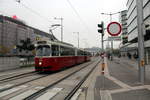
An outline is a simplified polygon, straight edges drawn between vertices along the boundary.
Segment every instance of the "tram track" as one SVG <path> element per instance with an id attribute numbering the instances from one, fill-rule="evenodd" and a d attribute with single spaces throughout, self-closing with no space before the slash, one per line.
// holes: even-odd
<path id="1" fill-rule="evenodd" d="M 76 73 L 79 72 L 85 68 L 86 68 L 91 65 L 95 63 L 95 61 L 91 61 L 93 62 L 90 62 L 90 64 L 86 65 L 79 69 L 73 72 L 66 76 L 51 84 L 42 89 L 40 89 L 40 90 L 25 98 L 22 100 L 34 100 L 43 94 L 43 93 L 56 85 L 65 80 L 71 76 L 72 76 Z M 87 74 L 86 75 L 81 81 L 82 82 L 78 82 L 80 83 L 74 87 L 73 90 L 71 90 L 69 94 L 64 98 L 67 100 L 69 100 L 73 95 L 80 87 L 82 84 L 83 82 L 84 84 L 84 82 L 90 74 L 96 67 L 99 63 L 100 61 L 100 60 L 97 62 L 96 63 L 92 69 L 93 70 L 89 70 L 91 71 Z"/>
<path id="2" fill-rule="evenodd" d="M 85 76 L 79 83 L 75 86 L 65 98 L 64 100 L 70 100 L 72 97 L 79 89 L 89 76 L 97 66 L 100 62 L 101 60 L 100 61 L 96 63 L 96 64 Z"/>
<path id="3" fill-rule="evenodd" d="M 0 92 L 2 92 L 13 88 L 16 87 L 20 86 L 33 81 L 40 79 L 49 75 L 43 75 L 41 76 L 40 76 L 36 78 L 31 79 L 24 82 L 19 83 L 14 85 L 7 88 L 1 89 Z M 34 73 L 32 74 L 25 77 L 33 76 L 33 74 L 35 75 L 35 73 Z M 1 83 L 5 84 L 3 83 L 7 82 L 9 81 L 7 81 Z"/>
<path id="4" fill-rule="evenodd" d="M 28 67 L 30 68 L 24 68 L 16 69 L 5 71 L 0 73 L 0 80 L 10 77 L 22 74 L 28 73 L 33 71 L 35 69 L 32 67 Z"/>
<path id="5" fill-rule="evenodd" d="M 25 77 L 30 76 L 38 73 L 34 71 L 30 72 L 29 72 L 16 75 L 8 77 L 7 77 L 0 79 L 0 84 L 6 82 L 13 80 L 19 79 Z"/>
<path id="6" fill-rule="evenodd" d="M 38 94 L 40 94 L 47 90 L 48 89 L 59 83 L 64 80 L 68 77 L 72 75 L 72 76 L 77 72 L 83 69 L 97 61 L 97 59 L 93 60 L 89 62 L 82 64 L 76 66 L 56 73 L 48 74 L 41 76 L 40 76 L 37 78 L 33 78 L 31 77 L 32 79 L 19 83 L 21 82 L 18 80 L 15 82 L 19 81 L 20 82 L 10 87 L 2 89 L 0 88 L 0 99 L 10 100 L 31 100 L 30 97 L 33 97 L 30 95 L 35 94 L 33 95 Z M 26 92 L 31 91 L 36 91 L 35 93 L 31 93 L 24 97 L 22 97 L 18 99 L 10 99 L 20 95 L 26 91 Z M 23 88 L 23 90 L 19 90 L 18 92 L 11 92 L 11 95 L 8 95 L 8 92 L 13 91 L 21 87 L 25 87 L 23 86 L 27 86 L 27 88 Z M 0 87 L 1 87 L 5 84 L 0 84 Z M 28 99 L 27 97 L 28 97 L 30 98 Z M 38 88 L 41 87 L 43 88 Z M 38 73 L 37 75 L 39 75 Z M 36 89 L 37 88 L 39 89 Z M 37 90 L 34 90 L 35 89 Z"/>

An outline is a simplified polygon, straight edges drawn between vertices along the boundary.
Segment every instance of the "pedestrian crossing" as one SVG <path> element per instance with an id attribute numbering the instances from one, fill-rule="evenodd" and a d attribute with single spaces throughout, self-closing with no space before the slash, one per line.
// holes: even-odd
<path id="1" fill-rule="evenodd" d="M 0 97 L 2 97 L 10 94 L 22 89 L 28 87 L 24 85 L 14 88 L 10 89 L 0 93 Z"/>
<path id="2" fill-rule="evenodd" d="M 23 93 L 21 93 L 21 94 L 9 99 L 10 100 L 23 100 L 25 98 L 38 91 L 39 90 L 29 90 Z"/>
<path id="3" fill-rule="evenodd" d="M 32 88 L 28 86 L 24 85 L 20 86 L 13 88 L 10 89 L 2 92 L 0 92 L 0 99 L 4 98 L 8 98 L 8 100 L 22 100 L 33 94 L 37 92 L 41 89 L 45 88 L 46 87 L 39 86 Z M 48 90 L 42 95 L 35 99 L 36 100 L 49 100 L 51 99 L 62 91 L 64 88 L 58 88 L 56 87 Z M 5 84 L 7 85 L 0 86 L 0 90 L 3 89 L 9 88 L 10 87 L 15 85 L 12 84 Z M 81 89 L 79 89 L 79 90 L 71 100 L 76 100 L 80 94 L 81 93 Z M 9 97 L 9 95 L 12 95 L 12 97 Z"/>
<path id="4" fill-rule="evenodd" d="M 50 100 L 52 98 L 64 88 L 54 88 L 52 89 L 49 91 L 48 91 L 43 95 L 36 99 L 37 100 Z"/>
<path id="5" fill-rule="evenodd" d="M 15 85 L 13 84 L 5 84 L 7 85 L 0 86 L 0 91 L 4 89 L 9 88 Z"/>

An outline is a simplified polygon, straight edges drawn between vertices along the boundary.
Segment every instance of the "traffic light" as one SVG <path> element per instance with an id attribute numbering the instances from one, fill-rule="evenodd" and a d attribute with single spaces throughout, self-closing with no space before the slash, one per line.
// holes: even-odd
<path id="1" fill-rule="evenodd" d="M 104 23 L 102 21 L 100 25 L 99 23 L 98 26 L 100 29 L 98 29 L 98 32 L 102 34 L 103 36 L 104 34 Z"/>
<path id="2" fill-rule="evenodd" d="M 122 37 L 122 42 L 123 44 L 128 43 L 128 36 L 127 35 Z"/>

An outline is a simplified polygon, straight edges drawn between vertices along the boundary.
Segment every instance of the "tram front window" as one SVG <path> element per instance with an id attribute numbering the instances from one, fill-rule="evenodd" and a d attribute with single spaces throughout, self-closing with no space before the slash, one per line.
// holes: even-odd
<path id="1" fill-rule="evenodd" d="M 38 46 L 36 50 L 36 56 L 50 56 L 51 51 L 49 46 L 48 46 L 44 45 L 46 46 Z"/>

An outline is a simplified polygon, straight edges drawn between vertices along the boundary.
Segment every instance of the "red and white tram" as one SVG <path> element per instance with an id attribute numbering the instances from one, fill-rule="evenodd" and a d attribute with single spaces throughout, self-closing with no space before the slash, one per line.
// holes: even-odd
<path id="1" fill-rule="evenodd" d="M 75 48 L 73 45 L 67 43 L 56 41 L 38 41 L 37 44 L 36 49 L 35 66 L 35 70 L 40 72 L 47 71 L 54 71 L 62 69 L 68 67 L 78 64 L 88 61 L 89 61 L 91 56 L 89 52 Z"/>

